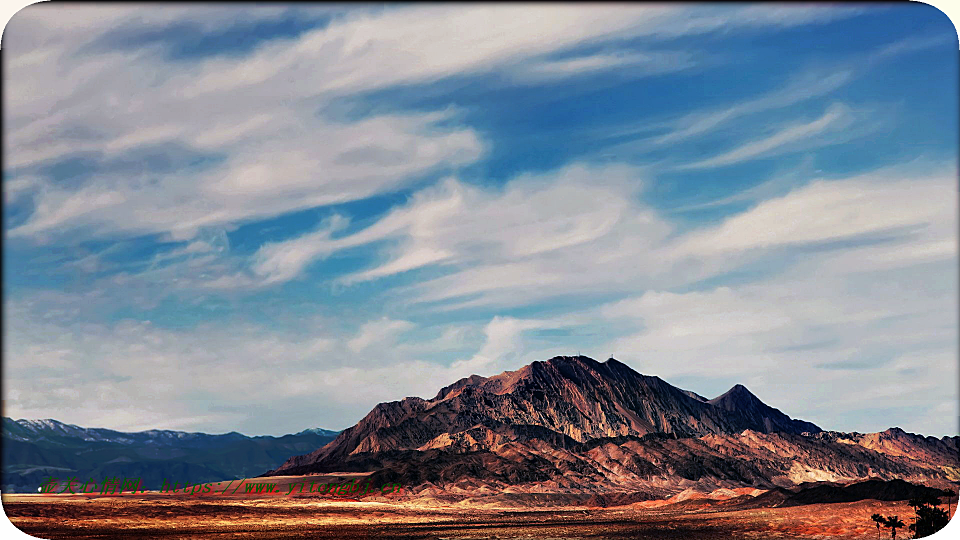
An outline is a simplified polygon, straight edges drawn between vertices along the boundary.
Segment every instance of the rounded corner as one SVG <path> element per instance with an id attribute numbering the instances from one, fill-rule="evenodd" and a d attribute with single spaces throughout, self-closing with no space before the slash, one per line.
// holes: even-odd
<path id="1" fill-rule="evenodd" d="M 953 20 L 949 14 L 939 7 L 930 2 L 935 0 L 911 0 L 910 4 L 921 6 L 926 9 L 934 11 L 945 20 L 947 24 L 952 30 L 954 39 L 956 44 L 955 47 L 960 52 L 960 31 L 958 31 L 957 21 Z M 954 13 L 954 15 L 960 15 L 960 11 L 959 13 Z M 939 0 L 938 3 L 942 3 L 943 0 Z"/>
<path id="2" fill-rule="evenodd" d="M 16 10 L 5 23 L 2 32 L 0 32 L 0 49 L 2 49 L 6 32 L 9 28 L 12 22 L 15 20 L 26 10 L 42 4 L 50 4 L 55 2 L 57 0 L 34 0 L 34 1 Z"/>
<path id="3" fill-rule="evenodd" d="M 43 540 L 38 537 L 32 535 L 21 528 L 10 518 L 6 511 L 5 505 L 10 494 L 4 492 L 0 498 L 0 517 L 0 537 L 18 539 L 22 539 Z"/>

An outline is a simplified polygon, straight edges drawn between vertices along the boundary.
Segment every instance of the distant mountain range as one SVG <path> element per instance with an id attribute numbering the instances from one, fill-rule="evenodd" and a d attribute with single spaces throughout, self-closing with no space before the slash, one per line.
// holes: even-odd
<path id="1" fill-rule="evenodd" d="M 61 480 L 77 477 L 81 483 L 93 479 L 99 483 L 106 477 L 139 478 L 148 489 L 159 488 L 163 480 L 186 482 L 204 482 L 254 476 L 281 463 L 292 454 L 309 451 L 332 441 L 339 432 L 315 428 L 280 437 L 264 436 L 249 437 L 235 432 L 215 435 L 164 430 L 153 430 L 129 433 L 99 428 L 85 428 L 52 420 L 15 420 L 4 417 L 2 435 L 3 476 L 1 489 L 5 492 L 36 492 L 40 484 L 52 476 Z"/>
<path id="2" fill-rule="evenodd" d="M 53 420 L 3 420 L 3 491 L 33 492 L 48 477 L 102 480 L 106 477 L 140 478 L 148 488 L 158 488 L 163 479 L 202 482 L 256 476 L 369 471 L 374 482 L 400 482 L 418 496 L 487 498 L 512 502 L 526 494 L 554 494 L 571 502 L 664 499 L 689 491 L 702 492 L 750 487 L 770 490 L 768 498 L 789 498 L 812 485 L 839 485 L 868 480 L 901 480 L 940 488 L 960 486 L 960 436 L 936 438 L 907 433 L 898 428 L 868 434 L 827 431 L 768 406 L 740 384 L 713 400 L 673 386 L 657 377 L 642 375 L 613 358 L 601 363 L 583 356 L 562 356 L 490 377 L 470 376 L 440 390 L 433 399 L 412 398 L 380 404 L 354 426 L 339 433 L 312 427 L 293 435 L 248 437 L 235 432 L 217 435 L 158 430 L 129 433 L 70 425 Z"/>
<path id="3" fill-rule="evenodd" d="M 641 498 L 668 497 L 688 488 L 709 492 L 721 488 L 752 486 L 767 489 L 796 486 L 806 482 L 851 482 L 870 479 L 898 479 L 945 488 L 960 482 L 960 437 L 923 437 L 895 428 L 872 434 L 829 432 L 809 422 L 794 419 L 762 402 L 741 384 L 710 401 L 691 391 L 681 390 L 656 377 L 642 375 L 613 358 L 601 363 L 583 356 L 562 356 L 491 377 L 471 376 L 444 388 L 430 401 L 415 397 L 377 405 L 366 417 L 321 448 L 292 458 L 264 475 L 373 471 L 376 481 L 399 481 L 421 495 L 461 494 L 477 496 L 500 493 L 506 488 L 515 493 L 629 493 Z"/>

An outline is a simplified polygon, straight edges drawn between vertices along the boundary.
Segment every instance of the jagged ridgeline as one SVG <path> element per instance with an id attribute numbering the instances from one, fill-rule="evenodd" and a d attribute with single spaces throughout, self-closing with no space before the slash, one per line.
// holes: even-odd
<path id="1" fill-rule="evenodd" d="M 673 386 L 658 377 L 642 375 L 614 358 L 601 363 L 584 356 L 562 356 L 490 377 L 470 376 L 444 388 L 430 401 L 415 397 L 377 405 L 365 418 L 316 451 L 291 458 L 265 476 L 338 472 L 374 472 L 377 481 L 398 481 L 405 485 L 432 484 L 443 489 L 528 485 L 530 489 L 574 492 L 635 491 L 657 496 L 696 486 L 707 490 L 748 485 L 764 488 L 814 481 L 851 481 L 875 477 L 946 486 L 959 479 L 957 466 L 959 437 L 932 438 L 909 434 L 897 429 L 869 435 L 828 432 L 809 422 L 794 419 L 767 405 L 740 384 L 712 400 Z"/>

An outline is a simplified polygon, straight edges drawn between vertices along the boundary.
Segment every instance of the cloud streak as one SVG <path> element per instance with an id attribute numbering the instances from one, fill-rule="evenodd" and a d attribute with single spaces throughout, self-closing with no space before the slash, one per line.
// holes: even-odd
<path id="1" fill-rule="evenodd" d="M 551 79 L 626 67 L 655 72 L 687 68 L 686 53 L 611 51 L 561 60 L 552 55 L 629 38 L 666 39 L 739 27 L 762 32 L 765 28 L 819 23 L 850 15 L 843 10 L 814 8 L 713 10 L 678 7 L 474 7 L 420 6 L 377 10 L 305 10 L 307 17 L 329 17 L 328 23 L 291 38 L 263 42 L 244 55 L 170 59 L 151 47 L 91 51 L 78 45 L 101 42 L 118 26 L 133 25 L 134 32 L 163 31 L 183 22 L 207 30 L 244 21 L 277 21 L 290 13 L 283 9 L 155 8 L 146 16 L 125 8 L 25 9 L 12 21 L 6 44 L 11 58 L 6 149 L 13 175 L 38 177 L 44 187 L 33 195 L 34 212 L 9 233 L 21 237 L 60 235 L 82 229 L 104 237 L 164 233 L 187 240 L 202 227 L 233 225 L 301 209 L 350 201 L 403 188 L 420 175 L 470 164 L 483 155 L 485 145 L 473 129 L 448 125 L 454 120 L 446 111 L 373 116 L 349 122 L 335 122 L 315 112 L 336 97 L 398 85 L 424 83 L 450 77 L 497 71 Z M 198 156 L 169 170 L 112 168 L 109 164 L 129 152 L 160 152 L 173 140 Z M 39 173 L 48 165 L 66 164 L 81 154 L 93 159 L 94 175 L 78 189 L 68 189 Z"/>
<path id="2" fill-rule="evenodd" d="M 835 132 L 848 128 L 853 120 L 853 115 L 849 108 L 842 104 L 834 104 L 827 109 L 822 116 L 809 122 L 793 124 L 782 128 L 766 137 L 752 141 L 728 151 L 707 159 L 677 166 L 678 170 L 712 168 L 731 165 L 752 159 L 774 155 L 778 152 L 795 150 L 800 143 L 808 142 L 807 146 L 823 144 L 827 141 L 815 141 L 815 137 L 831 131 Z"/>
<path id="3" fill-rule="evenodd" d="M 848 32 L 843 25 L 861 10 L 834 6 L 413 6 L 377 7 L 32 7 L 18 13 L 5 33 L 5 242 L 9 372 L 5 380 L 9 413 L 127 429 L 154 427 L 298 431 L 308 426 L 345 427 L 379 401 L 433 395 L 439 387 L 472 373 L 487 375 L 576 350 L 599 358 L 611 352 L 645 372 L 711 396 L 740 381 L 796 415 L 841 429 L 883 429 L 888 419 L 915 430 L 943 433 L 944 420 L 909 417 L 955 410 L 947 381 L 956 355 L 956 235 L 955 76 L 954 29 L 945 37 L 910 34 L 930 21 L 897 22 L 909 9 L 871 10 L 870 17 L 891 22 L 887 33 Z M 875 411 L 918 395 L 930 398 L 898 417 Z M 273 410 L 283 426 L 251 413 L 251 404 Z M 855 397 L 837 390 L 867 384 Z"/>

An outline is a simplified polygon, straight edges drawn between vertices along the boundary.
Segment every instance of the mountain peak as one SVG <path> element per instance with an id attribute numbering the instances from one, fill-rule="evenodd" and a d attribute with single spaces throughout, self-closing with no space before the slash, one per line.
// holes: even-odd
<path id="1" fill-rule="evenodd" d="M 710 401 L 675 387 L 655 376 L 645 376 L 612 357 L 603 362 L 579 354 L 561 355 L 488 377 L 471 375 L 441 389 L 433 399 L 410 398 L 378 405 L 356 425 L 341 432 L 335 441 L 309 454 L 292 458 L 274 472 L 317 471 L 329 467 L 341 467 L 349 455 L 386 451 L 423 451 L 451 447 L 475 451 L 494 448 L 508 441 L 519 443 L 535 439 L 566 445 L 613 437 L 640 437 L 654 433 L 683 437 L 738 433 L 746 429 L 767 433 L 777 431 L 796 433 L 821 430 L 811 424 L 796 421 L 765 405 L 742 385 L 737 385 L 725 395 Z"/>
<path id="2" fill-rule="evenodd" d="M 535 365 L 551 365 L 558 366 L 563 365 L 568 366 L 573 365 L 582 366 L 595 371 L 604 368 L 619 370 L 626 369 L 636 373 L 632 368 L 620 361 L 612 357 L 602 362 L 600 362 L 590 357 L 580 354 L 572 356 L 556 356 L 546 361 L 535 361 L 527 367 L 532 367 Z"/>
<path id="3" fill-rule="evenodd" d="M 741 416 L 756 425 L 762 425 L 765 431 L 770 432 L 783 431 L 796 433 L 809 432 L 815 433 L 822 431 L 819 427 L 812 423 L 793 419 L 775 408 L 768 406 L 742 384 L 735 384 L 732 388 L 722 395 L 708 401 L 709 404 Z"/>
<path id="4" fill-rule="evenodd" d="M 655 376 L 646 376 L 612 357 L 602 362 L 580 354 L 557 356 L 487 377 L 476 375 L 463 378 L 440 390 L 433 399 L 412 398 L 380 404 L 355 425 L 341 432 L 334 441 L 308 454 L 292 457 L 268 475 L 278 475 L 351 470 L 362 460 L 365 468 L 376 462 L 391 474 L 409 475 L 410 483 L 431 478 L 454 479 L 445 464 L 464 455 L 466 460 L 491 459 L 490 466 L 498 469 L 497 478 L 531 478 L 527 469 L 522 473 L 513 457 L 498 459 L 498 452 L 515 452 L 517 448 L 587 448 L 606 440 L 627 441 L 652 434 L 668 436 L 654 439 L 660 441 L 704 436 L 737 437 L 746 430 L 762 434 L 820 432 L 820 428 L 808 422 L 793 419 L 762 402 L 742 384 L 737 384 L 724 394 L 712 400 L 678 388 Z M 419 460 L 442 456 L 436 467 L 408 461 L 410 455 Z M 537 462 L 537 471 L 545 462 Z"/>
<path id="5" fill-rule="evenodd" d="M 740 401 L 747 400 L 754 401 L 761 401 L 752 392 L 743 385 L 738 383 L 736 384 L 723 394 L 709 401 L 712 403 L 732 399 Z"/>
<path id="6" fill-rule="evenodd" d="M 554 357 L 544 362 L 534 362 L 533 364 L 541 363 L 554 364 L 564 363 L 567 364 L 584 364 L 593 366 L 601 364 L 599 362 L 589 357 L 580 354 L 572 356 L 567 356 L 563 355 Z"/>
<path id="7" fill-rule="evenodd" d="M 322 428 L 315 427 L 305 429 L 293 435 L 300 436 L 310 434 L 320 435 L 325 436 L 336 436 L 341 432 L 337 431 L 324 429 Z"/>

